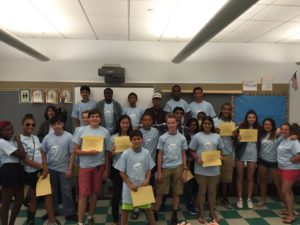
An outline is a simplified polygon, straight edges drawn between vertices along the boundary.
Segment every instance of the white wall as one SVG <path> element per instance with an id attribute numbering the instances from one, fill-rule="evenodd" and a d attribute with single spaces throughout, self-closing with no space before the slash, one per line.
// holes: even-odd
<path id="1" fill-rule="evenodd" d="M 272 75 L 274 83 L 288 83 L 295 70 L 300 68 L 294 63 L 300 60 L 300 45 L 264 44 L 211 43 L 206 45 L 187 60 L 180 64 L 171 64 L 171 59 L 181 50 L 185 43 L 137 42 L 102 41 L 58 40 L 30 39 L 26 41 L 52 59 L 48 62 L 41 62 L 31 58 L 4 44 L 0 44 L 0 81 L 46 81 L 103 82 L 103 78 L 97 76 L 97 69 L 105 63 L 117 63 L 126 68 L 126 82 L 135 83 L 230 83 L 238 83 L 245 79 L 255 79 L 260 80 L 261 76 Z M 290 90 L 290 121 L 300 122 L 300 108 L 299 103 L 300 91 Z"/>

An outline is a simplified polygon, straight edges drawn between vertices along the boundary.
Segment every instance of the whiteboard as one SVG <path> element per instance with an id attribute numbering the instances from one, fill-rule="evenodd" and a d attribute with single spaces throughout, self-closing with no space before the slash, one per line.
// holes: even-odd
<path id="1" fill-rule="evenodd" d="M 135 87 L 110 87 L 113 91 L 113 99 L 119 102 L 123 108 L 128 105 L 128 94 L 132 92 L 136 93 L 138 97 L 137 106 L 138 106 L 143 109 L 144 109 L 148 108 L 152 106 L 152 96 L 154 92 L 154 88 L 152 87 L 143 87 L 139 88 Z M 90 99 L 95 101 L 97 102 L 104 99 L 104 90 L 108 87 L 90 87 L 91 91 Z M 80 90 L 80 85 L 79 87 L 75 87 L 74 93 L 74 97 L 75 103 L 79 101 L 81 101 Z"/>

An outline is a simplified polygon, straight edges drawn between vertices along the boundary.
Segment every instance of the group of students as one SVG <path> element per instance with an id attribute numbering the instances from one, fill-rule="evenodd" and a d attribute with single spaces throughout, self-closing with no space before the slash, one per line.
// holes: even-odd
<path id="1" fill-rule="evenodd" d="M 265 118 L 261 126 L 258 122 L 258 118 L 255 110 L 250 110 L 246 113 L 244 121 L 240 122 L 230 136 L 220 136 L 220 124 L 232 121 L 232 107 L 230 103 L 224 103 L 221 107 L 220 113 L 217 117 L 211 104 L 203 99 L 203 91 L 201 87 L 193 88 L 194 101 L 189 104 L 181 99 L 181 87 L 175 84 L 172 88 L 172 98 L 166 104 L 164 110 L 161 106 L 162 97 L 160 93 L 155 93 L 152 99 L 153 107 L 143 110 L 136 105 L 138 97 L 134 92 L 128 95 L 129 106 L 122 109 L 121 105 L 113 99 L 113 90 L 109 88 L 104 89 L 104 99 L 97 103 L 89 99 L 90 89 L 87 85 L 80 88 L 82 100 L 74 105 L 72 116 L 75 120 L 76 128 L 73 135 L 64 130 L 65 116 L 64 110 L 59 111 L 52 107 L 47 107 L 44 126 L 48 126 L 48 130 L 43 128 L 46 134 L 37 136 L 33 135 L 36 122 L 32 114 L 26 114 L 22 120 L 23 134 L 13 137 L 13 127 L 10 121 L 0 121 L 0 182 L 2 195 L 0 212 L 2 225 L 14 224 L 23 201 L 23 192 L 25 183 L 30 187 L 30 200 L 26 224 L 33 225 L 38 202 L 35 192 L 38 177 L 50 175 L 52 194 L 44 197 L 47 212 L 48 224 L 61 224 L 56 218 L 58 210 L 59 195 L 63 204 L 63 212 L 66 220 L 76 221 L 80 225 L 86 224 L 93 225 L 97 198 L 105 179 L 110 178 L 113 185 L 112 208 L 113 224 L 128 225 L 128 213 L 132 210 L 131 218 L 136 219 L 139 214 L 139 208 L 144 209 L 149 224 L 153 225 L 159 219 L 158 214 L 162 213 L 167 195 L 172 195 L 172 207 L 171 224 L 178 224 L 177 213 L 179 209 L 179 199 L 183 194 L 187 209 L 192 214 L 199 214 L 198 220 L 201 225 L 205 223 L 204 205 L 207 194 L 210 218 L 217 223 L 219 219 L 215 211 L 217 195 L 220 189 L 220 203 L 227 208 L 233 208 L 228 200 L 233 174 L 233 165 L 235 161 L 237 189 L 237 208 L 243 208 L 243 199 L 242 201 L 244 168 L 247 167 L 247 208 L 253 208 L 252 198 L 255 172 L 257 168 L 260 182 L 260 200 L 256 206 L 261 207 L 265 204 L 267 189 L 267 179 L 270 173 L 285 207 L 280 213 L 284 215 L 283 223 L 291 223 L 295 221 L 293 206 L 294 200 L 292 186 L 300 176 L 300 137 L 299 126 L 283 123 L 278 130 L 273 118 Z M 155 193 L 155 203 L 133 208 L 130 191 L 137 191 L 138 187 L 151 185 Z M 203 167 L 202 152 L 220 150 L 222 166 Z M 103 137 L 103 150 L 82 151 L 83 138 L 90 136 Z M 240 142 L 239 129 L 258 129 L 257 142 Z M 122 153 L 116 152 L 115 138 L 120 136 L 129 136 L 132 147 Z M 79 168 L 78 175 L 78 210 L 76 210 L 73 192 L 73 171 L 77 164 Z M 189 171 L 193 174 L 194 179 L 186 180 Z M 88 217 L 83 222 L 88 200 Z M 8 213 L 13 198 L 14 204 L 9 218 Z M 118 217 L 121 203 L 121 219 Z"/>

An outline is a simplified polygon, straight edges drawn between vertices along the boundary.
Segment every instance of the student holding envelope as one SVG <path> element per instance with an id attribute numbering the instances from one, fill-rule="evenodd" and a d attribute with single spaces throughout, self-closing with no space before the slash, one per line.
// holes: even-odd
<path id="1" fill-rule="evenodd" d="M 224 151 L 224 146 L 223 142 L 221 138 L 215 131 L 213 120 L 211 117 L 205 117 L 202 122 L 200 128 L 200 132 L 194 135 L 189 145 L 189 149 L 191 150 L 191 155 L 194 161 L 195 161 L 194 168 L 195 177 L 198 184 L 198 198 L 200 213 L 200 215 L 198 219 L 199 223 L 203 224 L 205 223 L 204 210 L 204 204 L 205 200 L 206 192 L 208 192 L 208 196 L 209 208 L 210 212 L 209 214 L 213 221 L 217 222 L 220 220 L 217 216 L 214 211 L 216 200 L 216 192 L 217 186 L 219 182 L 220 176 L 221 155 L 218 151 L 219 158 L 210 166 L 206 167 L 205 164 L 207 163 L 203 157 L 203 153 L 216 153 L 216 150 L 220 150 Z"/>
<path id="2" fill-rule="evenodd" d="M 236 149 L 235 155 L 236 159 L 237 183 L 237 193 L 238 197 L 237 206 L 239 208 L 243 208 L 243 202 L 242 198 L 243 188 L 243 177 L 244 165 L 248 166 L 247 167 L 247 204 L 248 208 L 253 209 L 253 204 L 252 200 L 254 181 L 254 177 L 258 155 L 259 150 L 261 145 L 260 138 L 260 126 L 258 122 L 257 114 L 254 110 L 250 110 L 246 113 L 244 121 L 240 124 L 238 129 L 236 133 L 235 143 Z"/>
<path id="3" fill-rule="evenodd" d="M 118 161 L 115 166 L 116 169 L 120 171 L 120 175 L 123 181 L 122 200 L 122 208 L 121 225 L 128 225 L 128 211 L 134 209 L 134 207 L 131 195 L 131 191 L 136 192 L 140 186 L 141 187 L 148 186 L 149 184 L 151 173 L 151 169 L 156 165 L 152 159 L 150 154 L 147 150 L 142 147 L 143 137 L 142 133 L 138 130 L 134 130 L 129 135 L 132 147 L 128 149 L 123 153 Z M 144 209 L 148 220 L 148 224 L 155 225 L 155 222 L 150 202 L 149 204 L 138 206 Z"/>
<path id="4" fill-rule="evenodd" d="M 89 224 L 95 224 L 94 216 L 98 193 L 101 191 L 102 183 L 103 179 L 106 179 L 108 175 L 108 166 L 104 166 L 108 164 L 105 156 L 110 136 L 109 131 L 105 128 L 99 125 L 101 121 L 101 114 L 98 109 L 93 109 L 89 111 L 89 120 L 90 124 L 86 126 L 79 130 L 73 138 L 74 146 L 74 151 L 79 157 L 79 175 L 78 180 L 79 189 L 78 212 L 78 225 L 83 225 L 83 218 L 86 210 L 87 198 L 89 196 L 89 212 L 86 223 Z"/>
<path id="5" fill-rule="evenodd" d="M 111 156 L 113 161 L 111 170 L 110 177 L 113 183 L 113 186 L 112 207 L 113 225 L 117 225 L 119 222 L 119 205 L 121 200 L 122 188 L 123 181 L 117 169 L 115 169 L 115 166 L 121 156 L 122 152 L 120 151 L 116 152 L 116 150 L 115 139 L 119 137 L 128 137 L 128 141 L 129 139 L 129 134 L 133 131 L 130 117 L 127 115 L 122 115 L 119 119 L 118 123 L 117 124 L 117 133 L 116 133 L 110 137 L 110 139 L 108 149 L 111 153 L 112 154 Z M 127 149 L 123 149 L 121 150 L 125 150 Z"/>
<path id="6" fill-rule="evenodd" d="M 225 208 L 230 209 L 232 208 L 228 200 L 229 188 L 232 182 L 233 166 L 233 149 L 232 136 L 235 129 L 235 124 L 232 120 L 232 107 L 230 103 L 224 103 L 221 107 L 220 115 L 216 118 L 214 118 L 214 125 L 216 129 L 216 132 L 220 135 L 224 145 L 223 157 L 221 169 L 221 189 L 222 197 L 220 202 Z"/>
<path id="7" fill-rule="evenodd" d="M 25 176 L 25 184 L 29 185 L 30 191 L 30 205 L 27 212 L 27 219 L 25 223 L 27 225 L 34 224 L 35 216 L 38 205 L 38 200 L 36 196 L 36 186 L 40 175 L 44 177 L 48 175 L 48 168 L 45 156 L 41 149 L 41 144 L 37 136 L 33 135 L 34 130 L 36 122 L 32 114 L 26 114 L 22 120 L 22 124 L 23 132 L 20 136 L 21 141 L 24 147 L 25 153 L 24 164 Z M 56 219 L 54 213 L 52 201 L 52 195 L 50 194 L 44 196 L 46 209 L 48 216 L 48 224 L 53 225 L 60 224 Z"/>

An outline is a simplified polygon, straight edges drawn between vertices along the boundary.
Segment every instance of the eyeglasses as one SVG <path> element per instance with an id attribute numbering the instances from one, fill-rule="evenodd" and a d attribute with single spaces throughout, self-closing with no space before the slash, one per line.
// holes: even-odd
<path id="1" fill-rule="evenodd" d="M 33 123 L 26 123 L 25 126 L 28 127 L 30 126 L 35 127 L 37 125 Z"/>

